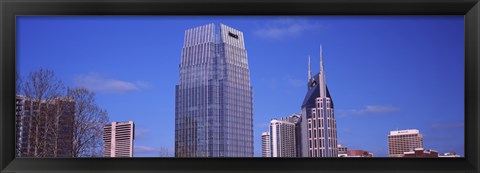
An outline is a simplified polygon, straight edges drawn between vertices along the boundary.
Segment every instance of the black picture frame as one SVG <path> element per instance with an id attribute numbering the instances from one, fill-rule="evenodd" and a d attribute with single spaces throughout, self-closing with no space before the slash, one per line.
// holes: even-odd
<path id="1" fill-rule="evenodd" d="M 480 162 L 479 157 L 480 145 L 478 141 L 479 136 L 479 92 L 480 24 L 480 5 L 479 0 L 228 0 L 207 0 L 201 1 L 187 0 L 39 0 L 0 0 L 0 35 L 1 40 L 0 51 L 1 55 L 0 62 L 0 168 L 1 172 L 135 172 L 463 172 L 479 172 Z M 191 158 L 117 158 L 113 159 L 103 158 L 84 158 L 66 159 L 44 158 L 40 159 L 26 158 L 15 158 L 14 154 L 15 128 L 14 110 L 15 104 L 15 17 L 19 15 L 465 15 L 465 158 L 410 159 L 378 158 L 361 159 L 357 158 L 335 158 L 323 159 L 301 158 L 283 159 L 273 158 L 230 158 L 226 159 L 218 158 L 199 159 Z"/>

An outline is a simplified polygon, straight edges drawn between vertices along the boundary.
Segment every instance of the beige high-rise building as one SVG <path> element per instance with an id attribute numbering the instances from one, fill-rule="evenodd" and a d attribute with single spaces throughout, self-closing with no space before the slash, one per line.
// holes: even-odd
<path id="1" fill-rule="evenodd" d="M 271 157 L 296 157 L 296 148 L 295 127 L 295 123 L 280 119 L 281 120 L 273 119 L 272 118 L 270 125 L 271 150 Z"/>
<path id="2" fill-rule="evenodd" d="M 391 131 L 389 136 L 388 134 L 388 145 L 389 157 L 403 157 L 404 153 L 409 151 L 413 151 L 416 148 L 423 148 L 423 135 L 419 133 L 419 130 L 415 129 L 409 129 L 407 130 L 401 130 Z"/>
<path id="3" fill-rule="evenodd" d="M 129 121 L 127 122 L 113 122 L 110 124 L 105 125 L 104 130 L 104 157 L 133 157 L 133 151 L 134 129 L 134 121 Z"/>

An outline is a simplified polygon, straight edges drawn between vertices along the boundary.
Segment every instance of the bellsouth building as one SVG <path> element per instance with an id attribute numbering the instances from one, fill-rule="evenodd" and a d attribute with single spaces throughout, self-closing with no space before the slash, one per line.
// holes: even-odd
<path id="1" fill-rule="evenodd" d="M 262 134 L 262 157 L 338 157 L 338 152 L 337 131 L 336 122 L 334 114 L 334 106 L 333 101 L 326 83 L 326 77 L 323 65 L 323 56 L 322 47 L 320 47 L 320 72 L 312 77 L 309 57 L 308 72 L 308 80 L 307 93 L 301 107 L 301 115 L 296 114 L 277 120 L 271 120 L 270 131 Z"/>
<path id="2" fill-rule="evenodd" d="M 247 53 L 245 49 L 243 32 L 222 24 L 208 24 L 186 30 L 179 69 L 180 73 L 179 82 L 176 86 L 175 119 L 175 157 L 253 157 L 253 96 L 247 57 Z"/>
<path id="3" fill-rule="evenodd" d="M 298 131 L 297 144 L 297 157 L 338 157 L 338 150 L 336 122 L 334 115 L 334 104 L 329 90 L 327 86 L 325 71 L 323 64 L 323 56 L 322 47 L 320 47 L 320 72 L 313 76 L 312 77 L 309 57 L 309 60 L 307 93 L 301 107 L 301 121 L 297 127 Z"/>

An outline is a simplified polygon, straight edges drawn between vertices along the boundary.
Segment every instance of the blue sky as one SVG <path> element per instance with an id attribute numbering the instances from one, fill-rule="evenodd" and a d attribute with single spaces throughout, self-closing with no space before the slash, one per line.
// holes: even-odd
<path id="1" fill-rule="evenodd" d="M 111 121 L 136 121 L 136 134 L 134 155 L 140 157 L 158 157 L 161 148 L 167 148 L 172 156 L 174 149 L 174 104 L 175 86 L 178 81 L 179 69 L 184 33 L 186 29 L 210 23 L 222 23 L 244 32 L 254 95 L 254 145 L 255 156 L 261 156 L 261 132 L 267 131 L 270 119 L 301 112 L 301 103 L 306 93 L 308 55 L 312 56 L 312 72 L 317 73 L 319 69 L 319 44 L 323 45 L 327 81 L 335 106 L 339 143 L 351 149 L 361 149 L 370 151 L 376 156 L 388 156 L 387 136 L 392 129 L 418 129 L 424 136 L 424 147 L 444 152 L 454 151 L 463 156 L 464 151 L 464 23 L 463 16 L 260 16 L 254 17 L 158 16 L 21 16 L 17 18 L 17 67 L 22 75 L 40 68 L 48 68 L 55 71 L 57 76 L 69 86 L 83 86 L 95 91 L 98 104 L 108 111 Z"/>

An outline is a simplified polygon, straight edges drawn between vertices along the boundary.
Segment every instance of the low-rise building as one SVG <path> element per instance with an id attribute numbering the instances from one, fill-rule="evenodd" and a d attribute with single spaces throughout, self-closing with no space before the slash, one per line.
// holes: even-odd
<path id="1" fill-rule="evenodd" d="M 348 150 L 347 153 L 347 157 L 373 157 L 373 154 L 365 150 Z"/>
<path id="2" fill-rule="evenodd" d="M 439 157 L 461 157 L 461 156 L 456 154 L 456 152 L 450 152 L 449 153 L 445 153 L 442 155 L 437 156 Z"/>
<path id="3" fill-rule="evenodd" d="M 434 150 L 421 148 L 416 148 L 412 151 L 404 152 L 403 157 L 438 157 L 438 152 Z"/>

